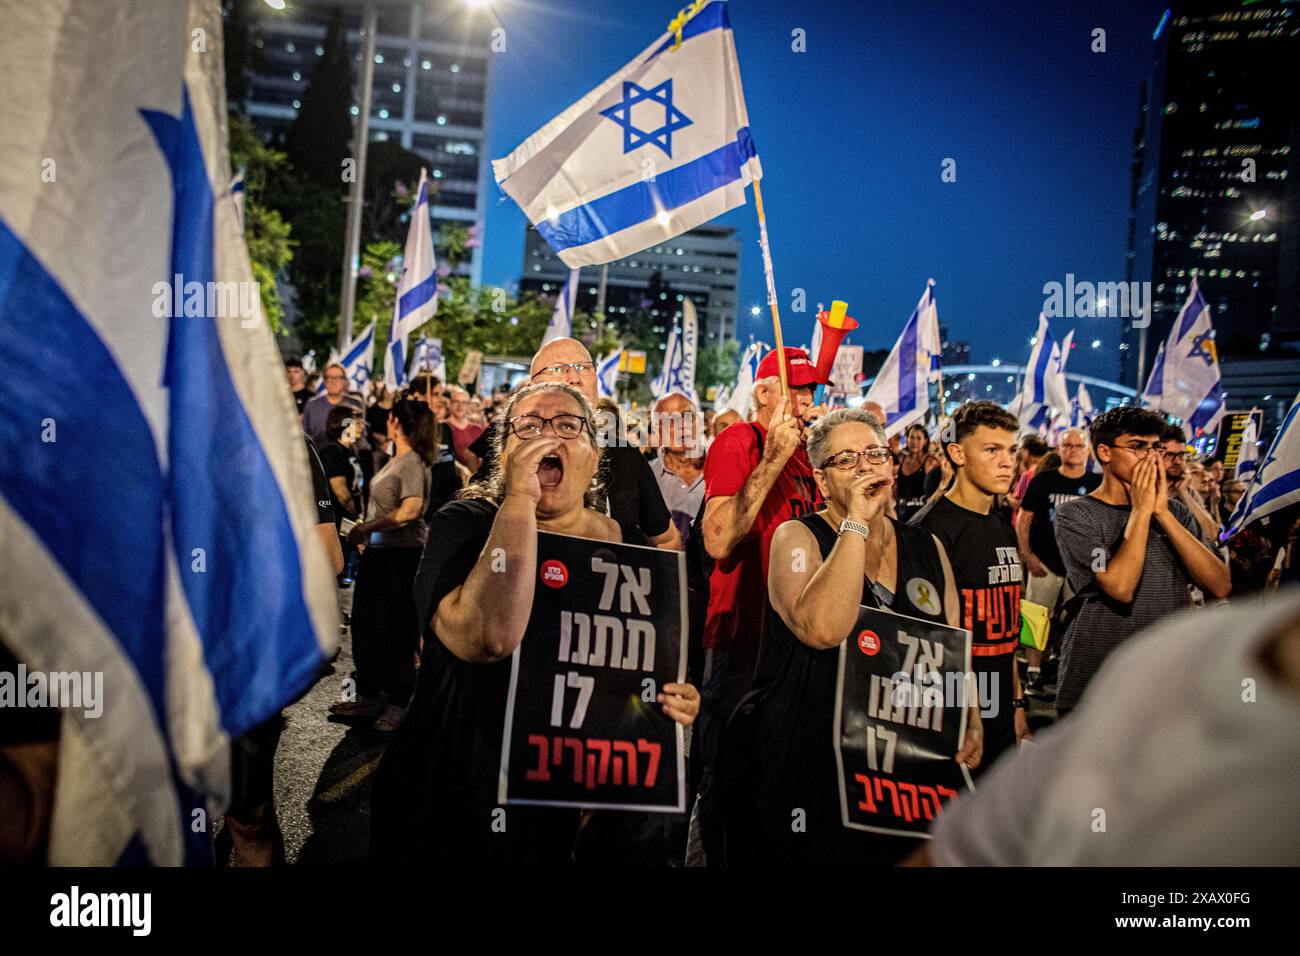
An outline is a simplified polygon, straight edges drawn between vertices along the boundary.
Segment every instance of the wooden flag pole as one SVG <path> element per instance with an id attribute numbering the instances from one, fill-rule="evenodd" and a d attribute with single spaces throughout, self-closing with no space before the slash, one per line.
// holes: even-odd
<path id="1" fill-rule="evenodd" d="M 783 339 L 765 216 L 759 179 L 754 179 L 753 184 L 756 210 L 760 229 L 760 240 L 768 298 L 772 318 L 782 394 L 787 399 L 787 408 L 792 415 L 794 408 L 790 393 L 787 368 L 784 353 Z"/>

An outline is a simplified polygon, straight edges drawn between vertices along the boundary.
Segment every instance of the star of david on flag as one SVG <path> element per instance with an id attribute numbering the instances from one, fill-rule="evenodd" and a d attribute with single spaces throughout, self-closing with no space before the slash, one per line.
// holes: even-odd
<path id="1" fill-rule="evenodd" d="M 519 206 L 563 262 L 571 268 L 614 261 L 686 232 L 745 202 L 745 187 L 763 175 L 749 126 L 727 3 L 716 0 L 701 7 L 682 27 L 680 48 L 673 32 L 665 32 L 631 62 L 525 140 L 511 154 L 492 163 L 497 183 Z"/>
<path id="2" fill-rule="evenodd" d="M 1159 393 L 1146 399 L 1154 398 L 1156 410 L 1183 420 L 1191 436 L 1215 430 L 1224 413 L 1210 305 L 1199 288 L 1198 278 L 1193 277 L 1187 300 L 1173 326 L 1165 345 Z"/>
<path id="3" fill-rule="evenodd" d="M 623 100 L 600 113 L 621 126 L 624 131 L 624 154 L 642 145 L 651 144 L 656 145 L 671 158 L 672 154 L 671 136 L 674 131 L 691 125 L 692 121 L 672 103 L 672 78 L 647 91 L 631 80 L 623 83 Z M 664 121 L 662 126 L 648 131 L 638 128 L 633 121 L 633 107 L 638 103 L 647 101 L 663 105 Z"/>

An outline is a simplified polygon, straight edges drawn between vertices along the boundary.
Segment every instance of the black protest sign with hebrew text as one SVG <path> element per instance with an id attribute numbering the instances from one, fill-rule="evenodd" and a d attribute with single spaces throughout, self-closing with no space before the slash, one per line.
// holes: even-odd
<path id="1" fill-rule="evenodd" d="M 683 728 L 665 715 L 655 697 L 665 683 L 685 681 L 685 554 L 646 547 L 595 541 L 543 532 L 538 534 L 538 578 L 531 617 L 524 637 L 513 657 L 503 741 L 499 799 L 504 803 L 670 812 L 685 811 Z"/>
<path id="2" fill-rule="evenodd" d="M 863 606 L 851 636 L 841 645 L 835 731 L 842 818 L 845 827 L 904 836 L 925 836 L 945 802 L 972 788 L 967 769 L 953 761 L 966 727 L 965 701 L 975 702 L 974 689 L 969 683 L 971 632 Z"/>

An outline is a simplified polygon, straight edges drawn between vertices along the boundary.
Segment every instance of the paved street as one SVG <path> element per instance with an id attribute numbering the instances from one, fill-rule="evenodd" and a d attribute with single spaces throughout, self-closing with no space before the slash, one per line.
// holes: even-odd
<path id="1" fill-rule="evenodd" d="M 370 783 L 390 735 L 368 730 L 369 720 L 351 726 L 330 717 L 328 706 L 340 699 L 342 682 L 353 670 L 350 635 L 345 635 L 340 655 L 333 665 L 333 672 L 319 681 L 305 697 L 286 710 L 286 724 L 277 754 L 275 778 L 276 802 L 288 864 L 321 865 L 356 864 L 364 859 L 368 849 Z"/>

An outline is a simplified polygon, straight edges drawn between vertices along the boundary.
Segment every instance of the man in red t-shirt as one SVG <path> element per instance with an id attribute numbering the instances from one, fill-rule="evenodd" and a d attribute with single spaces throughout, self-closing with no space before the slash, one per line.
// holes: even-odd
<path id="1" fill-rule="evenodd" d="M 755 421 L 733 423 L 717 436 L 706 457 L 704 469 L 706 505 L 702 525 L 704 547 L 717 564 L 712 572 L 704 638 L 706 653 L 704 701 L 723 722 L 748 689 L 754 673 L 766 604 L 767 563 L 771 539 L 780 523 L 817 509 L 821 500 L 803 444 L 805 420 L 813 406 L 813 387 L 822 381 L 804 349 L 785 348 L 793 411 L 781 393 L 776 351 L 770 352 L 759 365 L 753 389 Z"/>

